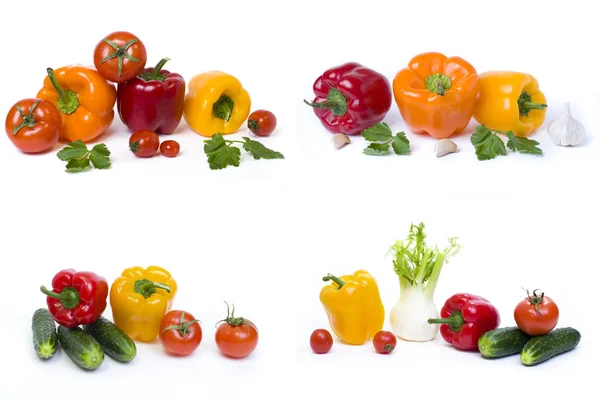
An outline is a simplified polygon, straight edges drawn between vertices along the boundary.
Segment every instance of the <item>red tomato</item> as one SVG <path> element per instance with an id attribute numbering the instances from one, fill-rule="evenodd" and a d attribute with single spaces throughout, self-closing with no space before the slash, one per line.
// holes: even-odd
<path id="1" fill-rule="evenodd" d="M 10 109 L 6 118 L 5 127 L 6 133 L 13 144 L 20 150 L 26 153 L 39 153 L 49 150 L 57 143 L 62 125 L 62 119 L 60 111 L 51 103 L 47 101 L 39 99 L 30 98 L 19 101 Z"/>
<path id="2" fill-rule="evenodd" d="M 163 142 L 162 142 L 160 146 L 160 151 L 163 156 L 168 157 L 170 158 L 175 157 L 179 154 L 180 148 L 180 147 L 179 143 L 173 140 L 168 140 Z"/>
<path id="3" fill-rule="evenodd" d="M 392 332 L 386 331 L 380 331 L 374 336 L 373 340 L 373 344 L 375 349 L 377 353 L 384 354 L 389 354 L 395 349 L 397 342 L 396 336 Z"/>
<path id="4" fill-rule="evenodd" d="M 153 157 L 156 153 L 159 147 L 160 141 L 158 136 L 155 132 L 147 130 L 140 130 L 131 135 L 129 142 L 129 146 L 131 151 L 138 157 L 144 158 Z"/>
<path id="5" fill-rule="evenodd" d="M 525 333 L 532 336 L 544 335 L 550 332 L 557 324 L 559 316 L 559 309 L 553 300 L 542 293 L 538 294 L 538 290 L 533 290 L 533 296 L 529 296 L 529 291 L 527 291 L 527 297 L 518 303 L 514 311 L 514 317 L 519 329 Z"/>
<path id="6" fill-rule="evenodd" d="M 257 346 L 258 342 L 258 332 L 256 326 L 250 321 L 241 317 L 234 317 L 234 309 L 229 315 L 229 306 L 227 305 L 228 314 L 226 319 L 222 320 L 216 331 L 215 338 L 216 343 L 221 353 L 229 357 L 236 358 L 244 358 L 251 354 Z"/>
<path id="7" fill-rule="evenodd" d="M 265 110 L 258 110 L 249 115 L 248 122 L 248 127 L 255 135 L 265 137 L 270 135 L 275 129 L 277 124 L 277 120 L 275 116 L 272 112 Z"/>
<path id="8" fill-rule="evenodd" d="M 186 356 L 194 352 L 200 344 L 202 339 L 202 330 L 198 321 L 189 313 L 182 311 L 174 310 L 164 315 L 161 321 L 159 338 L 166 352 L 173 355 L 182 356 Z"/>
<path id="9" fill-rule="evenodd" d="M 130 80 L 138 75 L 145 66 L 147 59 L 146 48 L 142 41 L 136 36 L 131 33 L 122 31 L 118 31 L 110 34 L 98 43 L 94 51 L 94 63 L 97 70 L 108 80 L 113 82 L 120 83 Z"/>
<path id="10" fill-rule="evenodd" d="M 310 344 L 311 348 L 315 353 L 319 354 L 323 354 L 328 353 L 331 349 L 333 345 L 333 339 L 331 334 L 327 330 L 323 329 L 316 329 L 311 335 L 310 340 Z"/>

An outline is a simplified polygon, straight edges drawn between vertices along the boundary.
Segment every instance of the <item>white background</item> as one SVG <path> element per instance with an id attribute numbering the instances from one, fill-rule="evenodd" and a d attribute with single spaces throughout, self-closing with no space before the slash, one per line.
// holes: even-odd
<path id="1" fill-rule="evenodd" d="M 248 2 L 109 2 L 93 6 L 74 1 L 4 5 L 1 31 L 4 41 L 0 109 L 7 110 L 21 98 L 36 96 L 48 68 L 74 63 L 91 64 L 94 45 L 112 30 L 129 30 L 140 36 L 147 46 L 151 66 L 166 55 L 172 59 L 166 67 L 186 77 L 215 68 L 237 75 L 252 96 L 253 109 L 268 108 L 278 116 L 279 128 L 264 144 L 285 154 L 286 161 L 255 161 L 245 157 L 240 167 L 211 172 L 202 151 L 202 139 L 183 124 L 174 135 L 183 147 L 179 158 L 136 159 L 127 149 L 128 134 L 117 117 L 109 135 L 100 139 L 112 150 L 113 169 L 69 176 L 53 153 L 37 156 L 22 156 L 6 138 L 0 146 L 0 241 L 0 264 L 4 269 L 4 366 L 0 381 L 1 398 L 22 399 L 53 393 L 61 398 L 181 394 L 204 398 L 300 394 L 316 398 L 382 396 L 394 397 L 459 398 L 479 392 L 483 397 L 575 395 L 591 388 L 597 321 L 594 298 L 597 269 L 597 187 L 600 84 L 594 79 L 598 57 L 591 44 L 596 36 L 594 15 L 584 1 L 556 2 L 399 2 L 305 1 L 297 3 L 256 1 Z M 543 128 L 535 136 L 546 154 L 542 157 L 514 154 L 489 162 L 477 162 L 467 134 L 456 139 L 461 152 L 436 160 L 433 140 L 408 134 L 413 152 L 410 156 L 374 158 L 362 155 L 362 139 L 335 153 L 328 134 L 302 100 L 312 98 L 312 82 L 326 69 L 345 61 L 358 61 L 392 78 L 415 54 L 432 50 L 464 57 L 480 71 L 506 69 L 533 73 L 550 101 L 549 120 L 561 112 L 565 101 L 588 130 L 586 142 L 579 148 L 559 148 L 552 145 Z M 329 327 L 318 299 L 322 274 L 368 269 L 378 279 L 387 313 L 398 298 L 398 282 L 385 253 L 394 240 L 404 238 L 411 222 L 424 221 L 432 244 L 444 245 L 448 236 L 459 236 L 464 249 L 444 267 L 435 297 L 439 308 L 450 294 L 465 291 L 488 297 L 501 311 L 504 325 L 512 324 L 512 310 L 523 294 L 521 287 L 543 288 L 561 307 L 560 326 L 574 326 L 584 335 L 578 350 L 534 368 L 524 368 L 516 358 L 486 362 L 476 355 L 457 352 L 439 340 L 424 344 L 399 343 L 392 356 L 375 355 L 369 344 L 358 348 L 336 344 L 329 355 L 312 355 L 307 341 L 313 329 Z M 165 356 L 159 344 L 139 345 L 138 357 L 128 366 L 109 360 L 96 372 L 83 373 L 62 352 L 48 363 L 37 360 L 31 344 L 30 318 L 34 310 L 45 305 L 39 286 L 48 284 L 58 270 L 69 267 L 101 273 L 111 283 L 125 267 L 156 264 L 169 269 L 180 283 L 175 308 L 188 310 L 203 322 L 204 340 L 195 355 L 182 359 Z M 259 347 L 250 358 L 236 362 L 219 356 L 213 340 L 215 322 L 224 316 L 224 300 L 235 303 L 240 314 L 254 320 L 260 331 Z M 405 129 L 394 105 L 386 120 L 395 132 Z"/>

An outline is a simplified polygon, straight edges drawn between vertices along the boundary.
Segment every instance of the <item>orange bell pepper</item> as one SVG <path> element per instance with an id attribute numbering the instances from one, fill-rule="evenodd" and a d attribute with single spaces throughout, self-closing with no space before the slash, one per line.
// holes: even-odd
<path id="1" fill-rule="evenodd" d="M 114 119 L 114 108 L 117 92 L 115 86 L 110 83 L 96 70 L 85 66 L 74 65 L 60 68 L 55 71 L 51 68 L 47 68 L 48 75 L 45 79 L 43 88 L 38 92 L 37 97 L 48 101 L 55 105 L 61 113 L 62 119 L 61 139 L 71 142 L 77 141 L 90 142 L 106 131 Z"/>
<path id="2" fill-rule="evenodd" d="M 478 92 L 479 80 L 478 75 L 474 67 L 462 58 L 456 57 L 448 57 L 438 52 L 431 52 L 418 55 L 411 60 L 406 67 L 398 72 L 393 82 L 393 90 L 396 103 L 404 121 L 411 131 L 418 134 L 428 134 L 437 139 L 445 138 L 463 131 L 469 123 L 472 116 Z"/>

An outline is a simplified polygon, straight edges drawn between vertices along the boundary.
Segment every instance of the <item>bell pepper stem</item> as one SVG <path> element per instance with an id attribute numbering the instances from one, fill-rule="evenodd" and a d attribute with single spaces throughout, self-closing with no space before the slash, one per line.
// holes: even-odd
<path id="1" fill-rule="evenodd" d="M 71 287 L 66 287 L 59 293 L 49 290 L 43 286 L 41 286 L 40 289 L 44 294 L 48 296 L 59 300 L 65 309 L 72 309 L 76 307 L 79 303 L 79 294 L 77 290 Z"/>
<path id="2" fill-rule="evenodd" d="M 460 311 L 454 311 L 450 317 L 446 318 L 428 319 L 428 324 L 448 324 L 450 328 L 451 328 L 453 332 L 459 332 L 464 324 L 465 322 L 463 317 Z"/>
<path id="3" fill-rule="evenodd" d="M 24 127 L 32 128 L 38 123 L 33 115 L 34 109 L 39 105 L 40 101 L 39 99 L 38 101 L 34 102 L 31 107 L 28 114 L 26 115 L 23 110 L 19 105 L 16 105 L 16 108 L 22 119 L 22 123 L 17 126 L 13 127 L 13 135 L 15 135 Z"/>
<path id="4" fill-rule="evenodd" d="M 427 77 L 425 84 L 428 90 L 441 96 L 444 96 L 446 91 L 450 89 L 452 85 L 450 77 L 446 75 L 440 73 L 436 73 Z"/>
<path id="5" fill-rule="evenodd" d="M 213 105 L 213 112 L 216 117 L 225 120 L 227 123 L 230 119 L 235 105 L 233 100 L 229 96 L 225 95 L 221 95 L 221 96 Z"/>
<path id="6" fill-rule="evenodd" d="M 336 88 L 332 88 L 329 93 L 325 102 L 310 102 L 304 99 L 304 103 L 314 108 L 329 109 L 333 112 L 335 116 L 342 116 L 346 114 L 347 110 L 347 101 L 344 95 Z"/>
<path id="7" fill-rule="evenodd" d="M 166 63 L 171 60 L 168 58 L 162 58 L 151 72 L 146 72 L 139 75 L 139 77 L 147 81 L 158 80 L 163 82 L 166 77 L 166 75 L 162 73 L 162 69 Z"/>
<path id="8" fill-rule="evenodd" d="M 79 103 L 77 95 L 74 91 L 70 90 L 65 91 L 56 78 L 53 68 L 47 68 L 47 73 L 50 81 L 58 94 L 57 102 L 57 106 L 58 110 L 65 114 L 71 114 L 77 110 L 79 106 Z"/>
<path id="9" fill-rule="evenodd" d="M 543 110 L 548 107 L 546 104 L 533 102 L 530 94 L 526 92 L 522 92 L 517 102 L 519 109 L 519 114 L 523 116 L 527 116 L 531 110 Z"/>
<path id="10" fill-rule="evenodd" d="M 322 278 L 324 282 L 331 281 L 335 282 L 339 287 L 338 289 L 341 289 L 345 284 L 345 282 L 340 278 L 331 274 L 327 274 L 326 276 Z"/>
<path id="11" fill-rule="evenodd" d="M 168 293 L 172 292 L 170 286 L 159 282 L 153 282 L 147 279 L 140 279 L 135 282 L 134 287 L 135 292 L 142 295 L 146 299 L 153 295 L 157 289 L 161 289 L 166 291 Z"/>

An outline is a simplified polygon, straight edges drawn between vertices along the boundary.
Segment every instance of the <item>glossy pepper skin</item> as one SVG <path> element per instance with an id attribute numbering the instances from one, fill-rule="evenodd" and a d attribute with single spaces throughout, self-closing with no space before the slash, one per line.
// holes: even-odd
<path id="1" fill-rule="evenodd" d="M 463 131 L 468 125 L 472 117 L 479 86 L 479 77 L 474 67 L 462 58 L 456 57 L 449 57 L 437 52 L 430 52 L 415 56 L 406 67 L 399 71 L 394 79 L 393 84 L 394 97 L 402 118 L 412 132 L 418 134 L 427 134 L 438 139 L 446 138 Z"/>
<path id="2" fill-rule="evenodd" d="M 203 136 L 210 137 L 218 132 L 224 135 L 235 133 L 242 125 L 250 114 L 251 100 L 249 94 L 242 86 L 241 82 L 233 76 L 219 71 L 208 71 L 194 76 L 189 82 L 184 102 L 184 117 L 189 126 L 197 133 Z"/>
<path id="3" fill-rule="evenodd" d="M 91 324 L 98 320 L 107 307 L 108 285 L 104 278 L 92 272 L 77 272 L 72 269 L 66 269 L 57 273 L 52 280 L 52 290 L 48 290 L 43 285 L 40 290 L 47 295 L 47 305 L 50 313 L 57 323 L 68 328 L 74 328 L 80 325 L 84 325 Z"/>
<path id="4" fill-rule="evenodd" d="M 313 108 L 315 115 L 319 118 L 324 127 L 333 133 L 343 133 L 349 135 L 358 135 L 365 129 L 382 121 L 391 107 L 392 101 L 392 95 L 390 83 L 385 76 L 356 62 L 349 62 L 330 69 L 324 72 L 313 84 L 313 90 L 316 97 L 313 102 L 304 101 Z"/>
<path id="5" fill-rule="evenodd" d="M 478 349 L 478 340 L 486 332 L 496 329 L 500 324 L 500 316 L 498 310 L 486 299 L 475 295 L 463 293 L 459 293 L 449 298 L 445 303 L 440 313 L 440 319 L 429 319 L 428 323 L 441 324 L 440 329 L 440 333 L 444 340 L 460 350 L 471 351 Z"/>
<path id="6" fill-rule="evenodd" d="M 117 108 L 122 122 L 133 132 L 141 130 L 150 130 L 160 134 L 170 134 L 176 129 L 182 119 L 185 93 L 185 79 L 179 74 L 170 72 L 162 68 L 169 59 L 165 58 L 158 63 L 155 68 L 147 68 L 142 70 L 141 74 L 123 83 L 119 84 L 117 96 Z"/>
<path id="7" fill-rule="evenodd" d="M 61 139 L 71 142 L 79 140 L 89 142 L 95 139 L 105 132 L 111 124 L 114 118 L 114 106 L 116 102 L 116 88 L 94 69 L 78 65 L 72 65 L 54 70 L 50 68 L 47 69 L 48 76 L 45 78 L 43 88 L 38 92 L 37 97 L 48 101 L 55 105 L 61 113 L 62 119 Z"/>
<path id="8" fill-rule="evenodd" d="M 158 266 L 151 266 L 145 269 L 138 267 L 128 268 L 113 282 L 110 293 L 110 300 L 114 323 L 120 328 L 133 340 L 144 342 L 151 342 L 158 336 L 162 317 L 171 309 L 174 297 L 177 291 L 177 284 L 168 271 Z"/>
<path id="9" fill-rule="evenodd" d="M 547 108 L 545 95 L 539 89 L 538 81 L 531 75 L 519 72 L 501 71 L 491 71 L 480 74 L 479 78 L 480 82 L 479 96 L 475 105 L 474 117 L 477 122 L 491 129 L 504 132 L 511 131 L 517 136 L 525 137 L 536 131 L 544 122 Z"/>
<path id="10" fill-rule="evenodd" d="M 330 285 L 325 286 L 320 293 L 320 300 L 327 314 L 330 325 L 336 336 L 345 343 L 355 345 L 362 345 L 382 329 L 385 317 L 384 309 L 376 281 L 367 271 L 359 270 L 352 275 L 337 277 L 330 274 L 323 278 L 324 281 L 331 281 Z"/>

